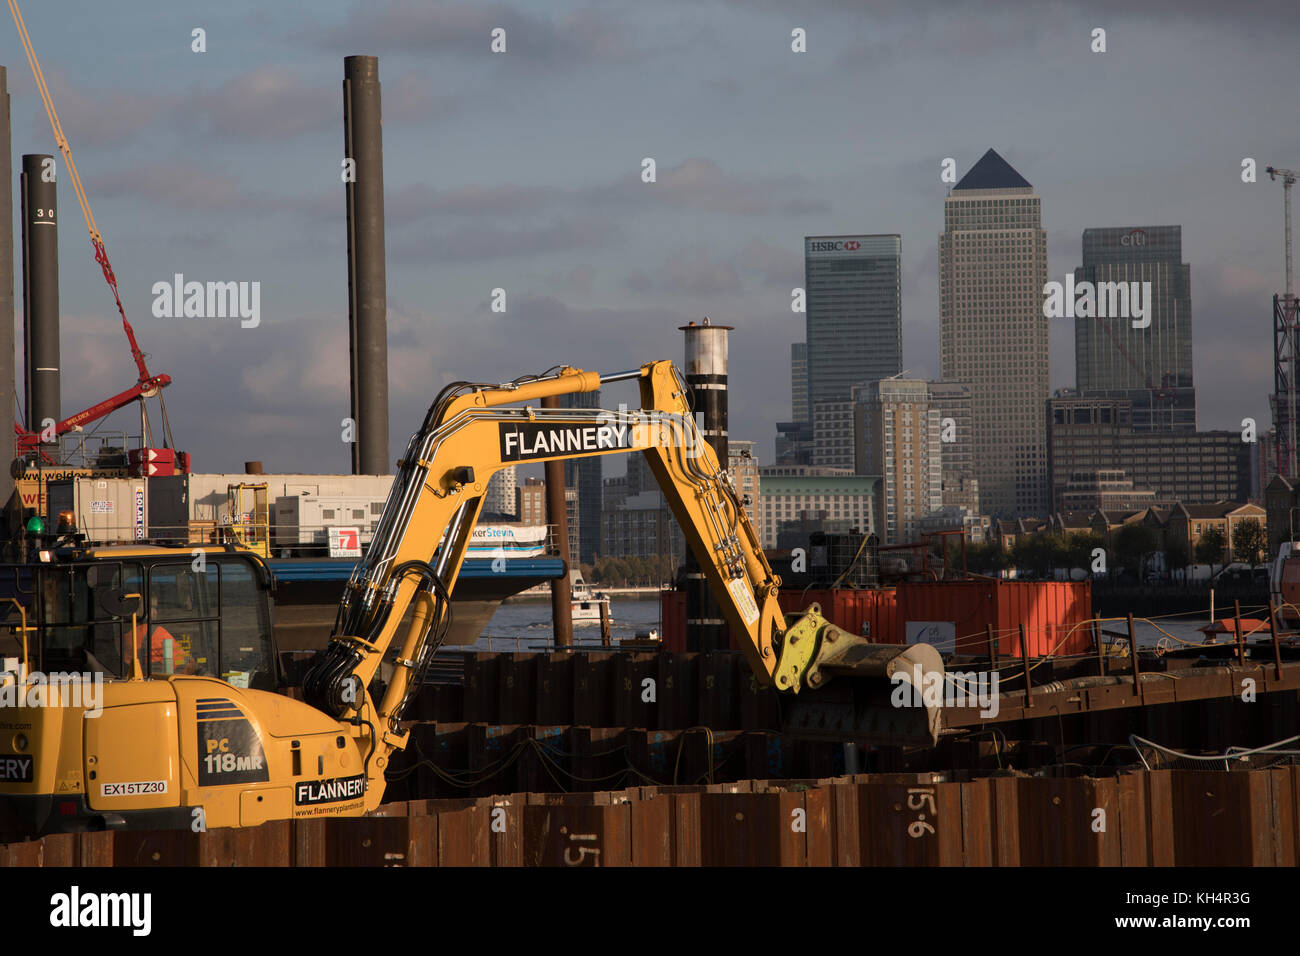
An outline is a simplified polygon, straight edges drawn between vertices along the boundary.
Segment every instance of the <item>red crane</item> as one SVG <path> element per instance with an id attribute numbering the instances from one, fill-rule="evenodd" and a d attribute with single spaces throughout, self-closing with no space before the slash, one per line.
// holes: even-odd
<path id="1" fill-rule="evenodd" d="M 113 294 L 138 372 L 138 382 L 130 388 L 58 422 L 52 435 L 31 432 L 15 424 L 15 448 L 19 457 L 40 449 L 43 443 L 104 417 L 134 401 L 140 401 L 143 430 L 147 432 L 147 415 L 144 402 L 147 398 L 158 397 L 163 421 L 165 446 L 174 448 L 161 391 L 173 380 L 166 374 L 151 374 L 122 305 L 115 275 L 111 266 L 103 239 L 97 228 L 66 139 L 16 1 L 9 0 L 9 5 L 52 128 L 55 139 L 66 165 L 68 176 L 79 201 L 98 263 Z M 188 456 L 178 454 L 177 459 L 183 470 L 188 470 Z M 142 433 L 142 443 L 146 441 L 146 435 Z M 142 463 L 148 456 L 142 454 Z"/>

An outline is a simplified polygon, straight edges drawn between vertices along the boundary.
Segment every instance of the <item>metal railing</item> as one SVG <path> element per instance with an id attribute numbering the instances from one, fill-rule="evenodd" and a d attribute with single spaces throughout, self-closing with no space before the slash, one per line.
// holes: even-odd
<path id="1" fill-rule="evenodd" d="M 85 544 L 99 546 L 142 544 L 213 546 L 237 542 L 237 534 L 245 539 L 252 530 L 261 538 L 261 530 L 245 519 L 232 524 L 225 520 L 197 519 L 183 524 L 164 524 L 149 522 L 138 537 L 133 515 L 110 524 L 92 520 L 88 522 L 85 515 L 76 516 L 78 532 L 86 535 Z M 329 557 L 329 532 L 331 528 L 358 528 L 360 549 L 364 552 L 373 539 L 375 525 L 358 519 L 354 524 L 344 521 L 318 525 L 295 525 L 290 529 L 279 529 L 272 523 L 269 528 L 270 557 Z M 544 538 L 535 545 L 530 542 L 516 554 L 510 546 L 502 549 L 506 558 L 556 557 L 560 552 L 556 525 L 547 524 Z M 475 553 L 473 549 L 488 542 L 474 542 L 467 558 L 493 557 Z M 50 533 L 58 533 L 58 516 L 51 514 Z"/>

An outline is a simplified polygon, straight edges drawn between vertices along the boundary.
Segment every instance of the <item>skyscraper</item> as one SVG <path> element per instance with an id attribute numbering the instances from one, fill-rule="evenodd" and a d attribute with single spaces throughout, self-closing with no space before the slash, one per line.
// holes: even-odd
<path id="1" fill-rule="evenodd" d="M 974 463 L 982 510 L 994 515 L 1043 514 L 1047 509 L 1046 404 L 1049 397 L 1049 357 L 1048 324 L 1043 309 L 1047 269 L 1047 236 L 1041 225 L 1040 199 L 1027 181 L 991 148 L 952 189 L 944 204 L 945 230 L 939 237 L 939 273 L 941 324 L 941 367 L 943 380 L 967 383 L 971 390 Z"/>
<path id="2" fill-rule="evenodd" d="M 810 416 L 816 414 L 811 405 L 819 401 L 849 402 L 851 387 L 898 374 L 902 369 L 901 302 L 900 272 L 901 238 L 895 235 L 874 235 L 806 237 L 805 242 L 806 329 L 807 374 Z"/>
<path id="3" fill-rule="evenodd" d="M 1076 384 L 1082 396 L 1124 398 L 1132 402 L 1133 426 L 1136 431 L 1196 431 L 1196 407 L 1192 371 L 1192 327 L 1189 265 L 1181 261 L 1181 226 L 1162 226 L 1089 228 L 1083 231 L 1083 264 L 1075 272 L 1076 289 L 1085 280 L 1098 289 L 1100 283 L 1150 283 L 1150 302 L 1143 302 L 1143 318 L 1090 316 L 1075 318 Z"/>
<path id="4" fill-rule="evenodd" d="M 792 413 L 791 422 L 811 422 L 811 417 L 808 402 L 808 368 L 806 343 L 799 342 L 791 344 L 791 369 Z"/>
<path id="5" fill-rule="evenodd" d="M 517 481 L 516 466 L 511 465 L 496 472 L 490 479 L 485 494 L 483 512 L 512 518 L 516 517 L 516 491 Z"/>
<path id="6" fill-rule="evenodd" d="M 938 409 L 940 422 L 940 445 L 942 460 L 942 503 L 944 507 L 964 507 L 975 513 L 980 511 L 978 485 L 973 466 L 973 433 L 970 387 L 961 382 L 928 382 L 931 405 Z"/>
<path id="7" fill-rule="evenodd" d="M 865 475 L 879 475 L 874 509 L 882 542 L 889 545 L 916 540 L 920 527 L 920 519 L 941 507 L 941 420 L 939 407 L 932 403 L 927 383 L 923 381 L 891 378 L 855 390 L 863 440 L 857 448 L 857 473 Z"/>

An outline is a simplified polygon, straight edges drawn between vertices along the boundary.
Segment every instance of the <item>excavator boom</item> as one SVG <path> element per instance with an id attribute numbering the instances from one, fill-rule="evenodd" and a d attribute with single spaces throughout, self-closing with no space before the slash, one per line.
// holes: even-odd
<path id="1" fill-rule="evenodd" d="M 827 708 L 807 698 L 792 710 L 798 732 L 873 742 L 933 744 L 938 734 L 938 710 L 890 706 L 888 690 L 896 673 L 943 671 L 937 654 L 924 647 L 873 645 L 828 623 L 814 606 L 788 625 L 778 602 L 779 585 L 730 480 L 696 426 L 686 386 L 671 361 L 605 376 L 566 367 L 553 376 L 488 387 L 463 385 L 441 395 L 408 446 L 369 551 L 346 588 L 331 648 L 303 684 L 307 701 L 338 718 L 360 699 L 359 687 L 368 686 L 397 635 L 406 607 L 416 607 L 397 658 L 398 670 L 377 710 L 380 723 L 392 734 L 440 641 L 448 605 L 491 475 L 509 465 L 593 455 L 643 453 L 758 681 L 792 695 L 819 689 L 834 676 L 865 678 L 855 693 Z M 602 384 L 631 379 L 639 381 L 642 406 L 637 410 L 547 409 L 530 404 L 544 397 L 597 390 Z M 442 539 L 442 547 L 431 557 L 429 542 Z"/>

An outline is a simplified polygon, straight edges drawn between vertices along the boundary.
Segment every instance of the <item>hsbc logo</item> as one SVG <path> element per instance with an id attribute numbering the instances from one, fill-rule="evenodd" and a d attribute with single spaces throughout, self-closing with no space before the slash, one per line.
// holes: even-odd
<path id="1" fill-rule="evenodd" d="M 857 251 L 861 249 L 861 243 L 857 240 L 824 240 L 820 241 L 810 241 L 809 246 L 809 252 L 816 253 L 848 251 Z"/>

